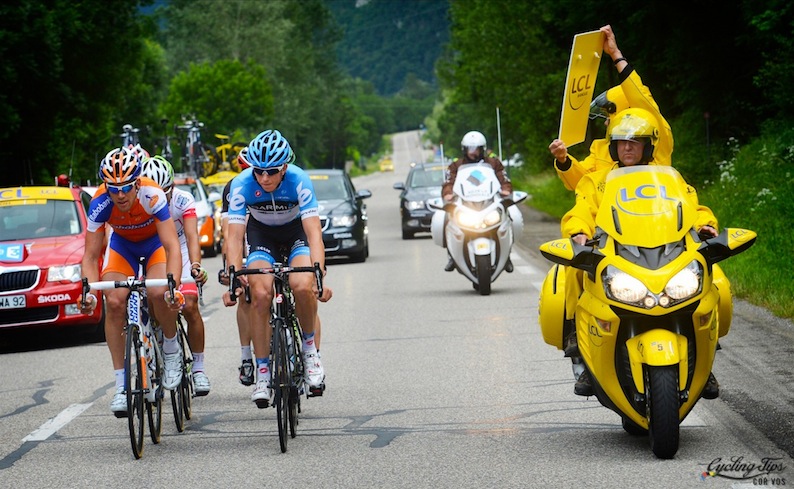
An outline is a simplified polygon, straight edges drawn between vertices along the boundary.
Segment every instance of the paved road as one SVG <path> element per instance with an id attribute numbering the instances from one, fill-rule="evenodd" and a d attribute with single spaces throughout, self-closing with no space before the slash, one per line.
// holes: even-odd
<path id="1" fill-rule="evenodd" d="M 528 210 L 524 237 L 513 253 L 516 272 L 498 278 L 489 297 L 478 296 L 462 275 L 442 272 L 446 254 L 428 238 L 401 240 L 397 195 L 391 184 L 406 177 L 408 163 L 421 157 L 416 132 L 395 137 L 395 173 L 379 173 L 356 179 L 357 188 L 369 188 L 370 258 L 360 265 L 339 260 L 330 262 L 327 283 L 335 289 L 334 300 L 321 306 L 324 327 L 321 348 L 328 376 L 328 390 L 323 398 L 304 400 L 298 437 L 290 441 L 288 453 L 279 452 L 274 410 L 258 410 L 249 400 L 250 390 L 236 382 L 239 351 L 233 309 L 224 308 L 218 299 L 222 289 L 215 283 L 206 288 L 207 368 L 214 387 L 208 397 L 195 400 L 195 415 L 182 434 L 176 432 L 166 407 L 163 441 L 157 447 L 147 440 L 143 460 L 132 460 L 125 421 L 115 420 L 108 411 L 113 377 L 105 344 L 47 333 L 0 340 L 0 487 L 121 487 L 144 486 L 229 487 L 251 485 L 324 488 L 341 487 L 644 487 L 750 487 L 752 482 L 700 476 L 711 465 L 740 459 L 746 465 L 770 457 L 786 467 L 770 475 L 794 483 L 791 453 L 791 389 L 792 327 L 739 302 L 734 327 L 717 358 L 716 372 L 723 385 L 723 397 L 697 405 L 682 427 L 680 449 L 674 461 L 655 460 L 645 438 L 633 438 L 621 430 L 619 417 L 593 400 L 574 396 L 569 362 L 543 341 L 537 324 L 538 289 L 549 266 L 535 252 L 539 241 L 556 237 L 556 223 Z M 219 258 L 205 260 L 211 272 L 221 267 Z"/>

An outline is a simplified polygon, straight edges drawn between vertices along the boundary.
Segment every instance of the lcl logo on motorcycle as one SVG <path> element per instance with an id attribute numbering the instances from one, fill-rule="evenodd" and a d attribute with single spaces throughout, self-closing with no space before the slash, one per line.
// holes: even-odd
<path id="1" fill-rule="evenodd" d="M 633 196 L 630 196 L 627 188 L 622 188 L 619 192 L 621 202 L 628 202 L 640 199 L 653 199 L 660 198 L 666 200 L 676 201 L 677 199 L 668 197 L 666 186 L 660 185 L 644 184 L 646 185 L 641 185 L 635 188 L 633 192 Z"/>

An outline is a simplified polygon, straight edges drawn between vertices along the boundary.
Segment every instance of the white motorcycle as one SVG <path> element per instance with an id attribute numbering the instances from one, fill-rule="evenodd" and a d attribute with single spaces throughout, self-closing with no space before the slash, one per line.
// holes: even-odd
<path id="1" fill-rule="evenodd" d="M 482 295 L 490 295 L 491 285 L 505 269 L 515 236 L 523 233 L 523 216 L 515 205 L 527 199 L 527 192 L 514 191 L 511 197 L 502 197 L 499 193 L 501 186 L 492 167 L 488 164 L 481 162 L 460 166 L 453 186 L 454 202 L 444 203 L 438 198 L 428 205 L 436 210 L 431 223 L 431 231 L 434 242 L 441 247 L 446 247 L 455 264 L 456 269 L 471 281 L 475 289 Z"/>

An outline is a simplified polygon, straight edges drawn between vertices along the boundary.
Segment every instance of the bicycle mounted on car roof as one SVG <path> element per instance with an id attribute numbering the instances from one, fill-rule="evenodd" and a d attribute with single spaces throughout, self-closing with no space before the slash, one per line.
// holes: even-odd
<path id="1" fill-rule="evenodd" d="M 183 117 L 184 125 L 175 125 L 175 130 L 180 139 L 182 152 L 181 161 L 182 162 L 181 169 L 184 172 L 192 172 L 199 177 L 210 175 L 217 171 L 217 158 L 209 158 L 213 150 L 202 142 L 201 135 L 201 128 L 204 127 L 204 123 L 197 120 L 196 117 L 192 115 L 188 117 Z"/>

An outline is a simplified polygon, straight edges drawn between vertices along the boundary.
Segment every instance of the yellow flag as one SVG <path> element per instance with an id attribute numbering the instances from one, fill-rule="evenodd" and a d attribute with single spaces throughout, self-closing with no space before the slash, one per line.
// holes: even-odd
<path id="1" fill-rule="evenodd" d="M 598 30 L 586 33 L 578 34 L 574 37 L 567 75 L 560 123 L 559 138 L 568 146 L 572 146 L 585 140 L 591 102 L 602 54 L 604 39 L 604 34 Z"/>

